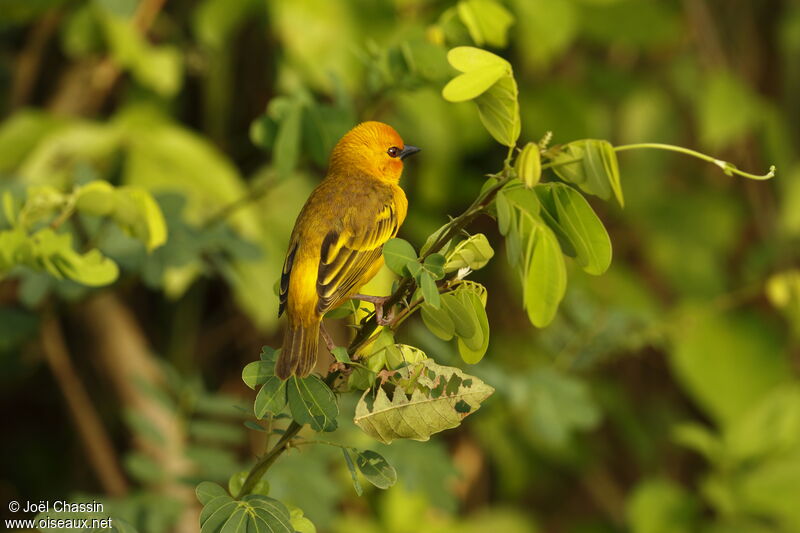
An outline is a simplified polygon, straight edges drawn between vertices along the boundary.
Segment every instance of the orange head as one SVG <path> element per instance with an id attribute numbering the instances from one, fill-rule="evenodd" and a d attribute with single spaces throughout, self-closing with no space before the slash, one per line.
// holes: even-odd
<path id="1" fill-rule="evenodd" d="M 419 151 L 419 148 L 405 144 L 397 132 L 389 125 L 374 121 L 369 121 L 360 124 L 353 128 L 341 138 L 334 148 L 331 155 L 329 173 L 333 175 L 342 175 L 365 174 L 392 183 L 398 183 L 403 167 L 403 159 Z"/>

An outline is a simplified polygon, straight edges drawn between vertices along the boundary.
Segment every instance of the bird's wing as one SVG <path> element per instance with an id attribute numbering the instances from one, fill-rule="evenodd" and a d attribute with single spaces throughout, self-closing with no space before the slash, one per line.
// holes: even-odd
<path id="1" fill-rule="evenodd" d="M 383 244 L 396 235 L 400 224 L 396 210 L 395 204 L 393 200 L 383 204 L 368 217 L 361 206 L 351 217 L 346 217 L 342 230 L 335 230 L 328 233 L 322 242 L 317 281 L 318 304 L 316 309 L 320 313 L 325 313 L 350 295 L 358 287 L 359 283 L 381 257 Z M 348 218 L 353 221 L 361 221 L 357 224 L 347 224 Z"/>
<path id="2" fill-rule="evenodd" d="M 286 308 L 287 303 L 290 275 L 293 265 L 295 254 L 297 250 L 298 244 L 297 240 L 293 240 L 291 243 L 285 259 L 280 280 L 279 307 L 279 311 L 278 316 L 280 317 Z"/>

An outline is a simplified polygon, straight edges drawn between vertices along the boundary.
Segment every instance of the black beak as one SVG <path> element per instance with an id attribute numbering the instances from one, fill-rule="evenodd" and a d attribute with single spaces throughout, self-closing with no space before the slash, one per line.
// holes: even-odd
<path id="1" fill-rule="evenodd" d="M 421 149 L 415 146 L 409 145 L 405 145 L 398 156 L 402 160 L 420 151 Z"/>

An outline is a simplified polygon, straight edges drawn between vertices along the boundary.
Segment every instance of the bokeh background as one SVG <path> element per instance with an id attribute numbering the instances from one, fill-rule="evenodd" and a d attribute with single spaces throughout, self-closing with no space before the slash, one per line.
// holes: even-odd
<path id="1" fill-rule="evenodd" d="M 591 278 L 570 263 L 568 293 L 554 323 L 541 331 L 530 326 L 521 308 L 517 280 L 507 264 L 494 221 L 478 220 L 472 230 L 486 232 L 499 254 L 476 278 L 487 286 L 491 343 L 485 360 L 469 369 L 498 390 L 463 426 L 424 443 L 406 442 L 376 447 L 398 469 L 398 486 L 356 497 L 339 450 L 321 446 L 290 452 L 269 473 L 272 495 L 299 507 L 323 532 L 514 531 L 560 533 L 795 533 L 800 531 L 800 264 L 800 2 L 787 0 L 510 0 L 499 2 L 513 23 L 487 42 L 475 42 L 452 1 L 196 0 L 3 0 L 0 9 L 0 189 L 18 191 L 41 184 L 63 189 L 94 179 L 144 187 L 154 194 L 166 217 L 169 241 L 151 253 L 117 228 L 89 229 L 91 241 L 121 266 L 119 281 L 96 290 L 20 268 L 0 277 L 0 501 L 100 497 L 143 532 L 192 531 L 197 507 L 192 490 L 198 480 L 225 482 L 263 450 L 263 436 L 242 426 L 245 417 L 230 405 L 248 406 L 254 394 L 241 383 L 241 368 L 281 338 L 274 290 L 293 219 L 313 185 L 324 175 L 327 154 L 337 138 L 359 120 L 382 119 L 424 151 L 407 165 L 404 185 L 412 206 L 401 235 L 416 245 L 475 197 L 487 173 L 499 169 L 506 152 L 483 130 L 472 105 L 447 103 L 439 91 L 454 73 L 445 60 L 446 49 L 459 44 L 482 45 L 511 61 L 520 87 L 523 139 L 537 141 L 550 130 L 555 144 L 588 137 L 617 143 L 664 142 L 696 148 L 758 174 L 777 164 L 777 178 L 761 183 L 727 176 L 714 166 L 670 152 L 640 151 L 619 154 L 626 207 L 592 202 L 611 235 L 615 260 L 606 275 Z M 456 364 L 455 350 L 412 320 L 400 336 L 444 363 Z M 346 418 L 354 400 L 343 397 L 341 441 L 374 447 Z"/>

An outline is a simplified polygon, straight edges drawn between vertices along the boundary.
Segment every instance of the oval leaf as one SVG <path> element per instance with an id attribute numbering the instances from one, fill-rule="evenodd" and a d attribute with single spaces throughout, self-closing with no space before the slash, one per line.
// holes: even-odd
<path id="1" fill-rule="evenodd" d="M 398 370 L 397 376 L 407 379 L 407 389 L 398 383 L 388 394 L 383 387 L 366 391 L 357 404 L 354 421 L 361 429 L 374 438 L 387 444 L 394 440 L 404 438 L 422 441 L 428 440 L 432 434 L 458 426 L 464 418 L 479 408 L 482 401 L 493 393 L 494 389 L 477 378 L 464 374 L 460 369 L 438 365 L 430 359 L 425 359 L 422 363 Z M 408 380 L 411 375 L 417 376 L 415 380 Z"/>
<path id="2" fill-rule="evenodd" d="M 386 242 L 383 247 L 383 254 L 386 265 L 391 271 L 400 276 L 407 275 L 406 265 L 411 262 L 417 263 L 417 255 L 412 245 L 403 239 L 393 238 Z"/>

